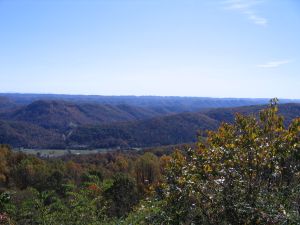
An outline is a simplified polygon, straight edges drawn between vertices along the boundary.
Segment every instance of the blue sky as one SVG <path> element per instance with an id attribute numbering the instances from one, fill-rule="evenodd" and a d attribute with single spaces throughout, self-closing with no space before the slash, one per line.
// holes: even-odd
<path id="1" fill-rule="evenodd" d="M 300 1 L 294 0 L 125 0 L 0 0 L 0 92 L 85 94 L 114 95 L 151 95 L 229 97 L 259 97 L 300 98 Z"/>

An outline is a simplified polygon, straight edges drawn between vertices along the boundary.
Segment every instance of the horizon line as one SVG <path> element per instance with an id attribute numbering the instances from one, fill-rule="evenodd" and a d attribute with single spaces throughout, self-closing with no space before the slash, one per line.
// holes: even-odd
<path id="1" fill-rule="evenodd" d="M 291 98 L 271 97 L 224 97 L 199 96 L 195 96 L 175 95 L 156 95 L 152 94 L 146 95 L 139 95 L 129 94 L 115 95 L 95 94 L 83 94 L 63 93 L 55 93 L 51 92 L 47 93 L 31 92 L 0 92 L 0 95 L 50 95 L 55 96 L 59 95 L 64 96 L 80 96 L 85 97 L 83 96 L 89 97 L 87 96 L 94 97 L 160 97 L 173 98 L 171 97 L 178 98 L 201 98 L 222 99 L 254 99 L 269 100 L 275 98 L 279 99 L 280 100 L 300 100 L 300 98 Z"/>

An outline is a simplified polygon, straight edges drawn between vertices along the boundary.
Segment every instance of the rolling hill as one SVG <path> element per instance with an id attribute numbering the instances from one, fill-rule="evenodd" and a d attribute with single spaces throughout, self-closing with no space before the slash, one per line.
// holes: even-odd
<path id="1" fill-rule="evenodd" d="M 40 95 L 11 95 L 0 96 L 0 143 L 10 144 L 14 147 L 41 148 L 69 148 L 146 147 L 177 144 L 196 141 L 198 131 L 213 130 L 217 128 L 221 122 L 233 122 L 236 113 L 249 114 L 256 114 L 266 105 L 259 105 L 243 106 L 246 104 L 263 102 L 266 100 L 258 99 L 220 99 L 198 98 L 164 97 L 144 97 L 124 96 L 117 97 L 95 96 L 64 96 L 59 100 L 60 95 L 42 95 L 42 99 L 35 101 Z M 300 116 L 300 104 L 295 103 L 279 104 L 280 111 L 286 118 L 287 123 L 293 119 Z M 216 108 L 225 104 L 226 108 Z M 235 105 L 244 105 L 239 107 Z"/>
<path id="2" fill-rule="evenodd" d="M 7 111 L 0 113 L 0 118 L 9 121 L 18 121 L 25 122 L 37 125 L 47 129 L 54 129 L 58 131 L 65 131 L 81 125 L 92 124 L 105 124 L 114 122 L 138 120 L 145 119 L 161 115 L 163 114 L 147 109 L 125 105 L 104 105 L 87 103 L 83 104 L 76 104 L 72 102 L 48 100 L 39 100 L 23 107 L 19 107 L 15 110 Z"/>
<path id="3" fill-rule="evenodd" d="M 65 148 L 66 146 L 64 140 L 60 134 L 29 123 L 24 122 L 8 121 L 4 121 L 0 120 L 0 143 L 8 144 L 14 147 L 38 148 Z"/>
<path id="4" fill-rule="evenodd" d="M 140 121 L 117 123 L 99 126 L 85 126 L 79 127 L 68 137 L 68 145 L 73 146 L 80 144 L 95 148 L 118 147 L 116 146 L 125 147 L 136 147 L 155 146 L 175 144 L 191 142 L 196 140 L 198 130 L 211 130 L 216 129 L 219 124 L 219 122 L 208 117 L 200 113 L 182 113 L 180 114 L 161 117 Z"/>
<path id="5" fill-rule="evenodd" d="M 266 107 L 265 105 L 254 105 L 252 106 L 248 106 L 232 108 L 225 108 L 211 109 L 203 111 L 202 113 L 215 120 L 225 122 L 231 123 L 235 121 L 234 120 L 236 113 L 241 113 L 239 114 L 247 115 L 251 114 L 258 115 L 259 111 Z M 285 124 L 289 124 L 294 118 L 299 117 L 300 117 L 300 104 L 296 103 L 289 103 L 285 104 L 279 104 L 278 109 L 279 109 L 279 113 L 284 116 L 285 120 Z"/>
<path id="6" fill-rule="evenodd" d="M 174 115 L 155 118 L 142 121 L 135 121 L 131 122 L 110 124 L 103 126 L 85 126 L 79 127 L 68 137 L 69 145 L 75 145 L 80 143 L 90 147 L 114 147 L 118 146 L 125 147 L 144 147 L 176 144 L 192 142 L 196 140 L 198 131 L 213 130 L 217 128 L 222 122 L 234 122 L 234 117 L 236 113 L 248 115 L 251 114 L 258 115 L 259 111 L 267 106 L 247 106 L 249 107 L 244 107 L 216 109 L 208 110 L 204 112 L 190 113 L 182 113 Z M 284 104 L 279 107 L 279 113 L 286 117 L 286 124 L 291 122 L 291 120 L 297 117 L 300 117 L 300 104 Z"/>

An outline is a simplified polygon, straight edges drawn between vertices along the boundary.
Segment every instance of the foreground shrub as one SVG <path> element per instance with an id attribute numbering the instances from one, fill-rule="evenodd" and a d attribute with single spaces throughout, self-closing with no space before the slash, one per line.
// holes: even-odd
<path id="1" fill-rule="evenodd" d="M 160 212 L 149 217 L 149 224 L 274 224 L 300 224 L 300 118 L 296 119 L 286 129 L 283 124 L 283 118 L 277 114 L 277 101 L 272 99 L 270 107 L 260 112 L 259 117 L 237 115 L 234 124 L 222 124 L 216 132 L 209 132 L 206 142 L 199 142 L 196 149 L 189 150 L 185 153 L 175 152 L 167 168 L 166 183 L 160 200 L 155 200 L 162 202 Z"/>

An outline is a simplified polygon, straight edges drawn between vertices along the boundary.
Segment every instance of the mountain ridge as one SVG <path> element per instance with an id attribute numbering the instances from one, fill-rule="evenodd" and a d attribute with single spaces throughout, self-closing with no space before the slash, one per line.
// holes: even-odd
<path id="1" fill-rule="evenodd" d="M 249 106 L 233 108 L 211 109 L 204 112 L 196 112 L 182 113 L 154 118 L 141 121 L 136 121 L 110 124 L 101 126 L 86 126 L 78 127 L 69 138 L 69 141 L 74 143 L 78 139 L 85 144 L 94 147 L 114 147 L 122 145 L 125 147 L 148 147 L 153 146 L 178 144 L 197 141 L 197 132 L 208 130 L 215 130 L 223 122 L 233 123 L 236 113 L 247 115 L 257 115 L 259 111 L 267 107 L 267 105 L 260 105 L 258 106 Z M 279 113 L 287 117 L 285 120 L 285 124 L 289 124 L 291 120 L 297 117 L 300 117 L 300 104 L 294 103 L 279 105 Z M 110 145 L 107 143 L 114 143 Z"/>
<path id="2" fill-rule="evenodd" d="M 163 106 L 157 110 L 129 105 L 124 104 L 120 105 L 95 104 L 91 103 L 77 103 L 60 100 L 39 100 L 24 106 L 18 106 L 13 109 L 5 110 L 0 111 L 0 142 L 12 145 L 14 147 L 43 148 L 77 148 L 78 146 L 86 148 L 111 148 L 120 147 L 124 148 L 139 147 L 146 147 L 194 142 L 197 138 L 197 131 L 214 130 L 223 122 L 233 122 L 236 113 L 249 114 L 257 114 L 258 111 L 266 107 L 266 105 L 255 105 L 249 106 L 206 109 L 202 109 L 196 112 L 184 112 L 176 113 L 176 109 L 172 111 L 164 110 Z M 287 123 L 293 119 L 300 116 L 300 104 L 296 103 L 290 103 L 286 104 L 279 104 L 279 112 L 283 114 L 286 118 Z"/>

